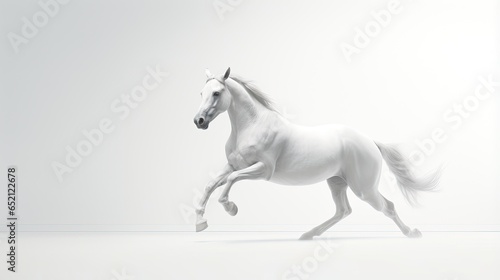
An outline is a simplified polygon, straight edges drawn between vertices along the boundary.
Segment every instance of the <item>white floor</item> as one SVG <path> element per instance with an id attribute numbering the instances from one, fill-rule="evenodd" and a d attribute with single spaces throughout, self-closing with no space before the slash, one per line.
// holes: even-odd
<path id="1" fill-rule="evenodd" d="M 278 232 L 247 232 L 243 233 L 227 232 L 179 233 L 133 233 L 129 232 L 115 233 L 50 233 L 20 232 L 18 236 L 19 247 L 17 273 L 7 272 L 5 263 L 1 266 L 0 279 L 46 280 L 127 280 L 194 279 L 363 279 L 433 280 L 500 279 L 500 232 L 434 233 L 424 233 L 423 239 L 408 239 L 395 232 L 367 233 L 334 232 L 313 241 L 297 241 L 299 232 L 282 233 Z M 4 237 L 0 244 L 1 254 L 5 257 L 7 247 Z"/>

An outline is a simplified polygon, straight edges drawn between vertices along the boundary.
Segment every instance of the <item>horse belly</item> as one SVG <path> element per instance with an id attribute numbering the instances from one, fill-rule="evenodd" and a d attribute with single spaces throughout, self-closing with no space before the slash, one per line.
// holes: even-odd
<path id="1" fill-rule="evenodd" d="M 273 175 L 269 181 L 280 184 L 285 185 L 308 185 L 317 183 L 325 180 L 334 176 L 339 175 L 339 169 L 332 168 L 331 166 L 309 166 L 311 167 L 297 168 L 281 168 L 275 171 Z"/>
<path id="2" fill-rule="evenodd" d="M 275 169 L 270 181 L 280 184 L 289 185 L 307 185 L 317 183 L 325 180 L 333 176 L 340 175 L 341 165 L 341 146 L 338 138 L 323 133 L 320 135 L 308 135 L 309 137 L 303 135 L 299 140 L 294 142 L 284 150 L 276 163 Z"/>

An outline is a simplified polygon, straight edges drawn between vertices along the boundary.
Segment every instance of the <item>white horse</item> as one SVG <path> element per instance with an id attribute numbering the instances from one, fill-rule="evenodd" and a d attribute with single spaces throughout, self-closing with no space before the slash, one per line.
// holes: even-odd
<path id="1" fill-rule="evenodd" d="M 207 129 L 209 125 L 219 114 L 228 111 L 232 130 L 225 147 L 227 163 L 217 176 L 206 187 L 197 210 L 196 231 L 202 231 L 208 227 L 207 221 L 203 216 L 208 199 L 215 189 L 226 184 L 219 201 L 230 215 L 236 215 L 238 211 L 236 204 L 229 200 L 228 195 L 234 183 L 241 180 L 256 180 L 261 179 L 285 185 L 307 185 L 327 180 L 337 210 L 333 217 L 302 235 L 300 239 L 310 239 L 321 234 L 352 212 L 346 194 L 348 186 L 360 198 L 393 220 L 403 233 L 409 237 L 421 237 L 419 229 L 412 229 L 403 223 L 395 211 L 394 204 L 379 193 L 378 188 L 383 158 L 395 175 L 400 189 L 409 202 L 414 202 L 416 191 L 429 191 L 435 189 L 441 172 L 437 171 L 423 178 L 414 178 L 407 161 L 395 147 L 375 142 L 353 129 L 339 125 L 328 125 L 309 127 L 296 125 L 281 116 L 273 107 L 267 96 L 249 83 L 235 77 L 230 77 L 230 67 L 223 76 L 214 76 L 206 69 L 207 81 L 201 93 L 202 103 L 193 121 L 199 129 Z"/>

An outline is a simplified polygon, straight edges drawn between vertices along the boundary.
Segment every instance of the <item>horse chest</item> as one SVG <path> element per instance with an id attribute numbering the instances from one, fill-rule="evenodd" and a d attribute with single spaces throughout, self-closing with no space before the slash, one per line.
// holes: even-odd
<path id="1" fill-rule="evenodd" d="M 249 166 L 257 162 L 266 160 L 264 155 L 268 149 L 269 145 L 268 137 L 257 137 L 254 135 L 248 135 L 248 134 L 238 138 L 230 138 L 226 145 L 226 154 L 228 161 L 234 168 L 238 170 Z"/>
<path id="2" fill-rule="evenodd" d="M 229 163 L 234 168 L 238 170 L 249 166 L 260 160 L 259 159 L 258 146 L 251 144 L 244 144 L 242 145 L 235 145 L 229 148 L 227 152 L 227 158 Z"/>

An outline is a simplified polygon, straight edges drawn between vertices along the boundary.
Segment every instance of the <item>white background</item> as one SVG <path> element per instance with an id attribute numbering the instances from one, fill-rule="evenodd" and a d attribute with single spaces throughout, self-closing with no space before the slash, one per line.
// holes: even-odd
<path id="1" fill-rule="evenodd" d="M 204 68 L 220 74 L 230 65 L 232 72 L 253 81 L 273 98 L 290 120 L 306 125 L 341 123 L 356 128 L 377 141 L 402 144 L 407 153 L 417 148 L 415 142 L 429 137 L 434 129 L 443 128 L 448 139 L 439 144 L 420 167 L 422 173 L 442 163 L 446 165 L 438 193 L 423 195 L 421 208 L 414 209 L 406 204 L 398 190 L 383 176 L 380 189 L 395 204 L 403 220 L 412 225 L 462 226 L 481 229 L 486 225 L 500 225 L 499 196 L 499 123 L 500 87 L 455 129 L 443 119 L 443 114 L 471 94 L 480 83 L 478 77 L 494 74 L 499 62 L 499 10 L 497 1 L 401 1 L 401 12 L 393 16 L 390 23 L 348 62 L 340 47 L 342 43 L 352 44 L 358 27 L 362 29 L 374 18 L 370 13 L 386 9 L 388 1 L 244 1 L 219 17 L 211 1 L 117 1 L 73 1 L 67 4 L 16 53 L 7 36 L 9 32 L 21 33 L 22 17 L 30 18 L 41 9 L 36 1 L 5 1 L 0 4 L 0 34 L 6 34 L 0 45 L 1 76 L 0 117 L 2 166 L 18 165 L 20 223 L 35 229 L 71 229 L 74 224 L 86 230 L 104 224 L 108 230 L 127 225 L 140 229 L 169 228 L 191 225 L 194 220 L 182 210 L 191 208 L 196 194 L 225 162 L 224 145 L 230 131 L 227 115 L 220 116 L 207 131 L 197 130 L 192 121 L 200 102 L 199 93 L 205 82 Z M 238 182 L 230 194 L 240 210 L 236 217 L 229 217 L 213 196 L 206 213 L 210 225 L 253 228 L 264 225 L 285 228 L 289 225 L 319 224 L 333 215 L 334 207 L 325 183 L 304 187 L 279 186 L 264 181 Z M 103 118 L 110 118 L 116 127 L 72 173 L 64 174 L 60 183 L 51 166 L 54 161 L 64 163 L 66 145 L 74 148 L 84 137 L 81 131 L 95 129 Z M 157 66 L 171 74 L 123 121 L 110 110 L 110 103 L 140 84 L 149 67 Z M 391 221 L 349 193 L 353 213 L 342 225 L 392 225 Z M 5 192 L 0 193 L 0 209 L 5 209 Z"/>

